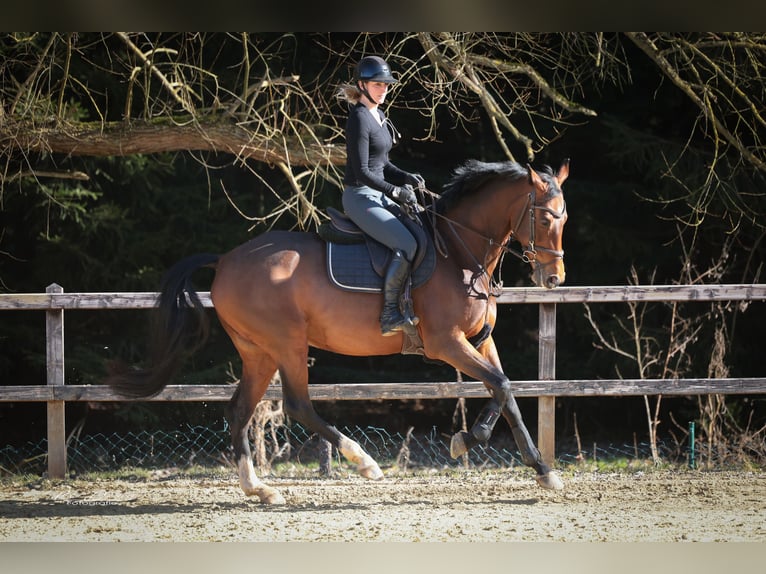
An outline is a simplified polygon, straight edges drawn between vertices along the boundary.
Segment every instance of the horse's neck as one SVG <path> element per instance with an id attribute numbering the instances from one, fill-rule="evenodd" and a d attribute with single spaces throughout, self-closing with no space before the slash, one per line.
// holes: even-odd
<path id="1" fill-rule="evenodd" d="M 506 243 L 520 221 L 520 216 L 525 208 L 526 191 L 510 195 L 507 186 L 488 192 L 483 192 L 481 197 L 474 198 L 466 205 L 459 205 L 444 216 L 455 224 L 444 226 L 450 245 L 450 251 L 463 268 L 475 270 L 479 266 L 491 274 L 497 265 Z"/>
<path id="2" fill-rule="evenodd" d="M 490 236 L 484 218 L 467 213 L 445 214 L 445 224 L 441 226 L 441 232 L 446 239 L 450 256 L 456 264 L 463 269 L 473 272 L 485 271 L 491 274 L 497 265 L 502 249 L 503 243 L 507 240 L 510 230 L 505 233 L 495 232 L 499 237 Z"/>

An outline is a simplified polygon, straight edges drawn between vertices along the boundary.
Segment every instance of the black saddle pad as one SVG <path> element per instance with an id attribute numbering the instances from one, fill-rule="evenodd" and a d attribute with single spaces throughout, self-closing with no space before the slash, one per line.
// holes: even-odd
<path id="1" fill-rule="evenodd" d="M 348 244 L 343 244 L 327 242 L 327 266 L 329 278 L 333 284 L 342 289 L 350 291 L 367 292 L 382 292 L 383 284 L 383 279 L 373 267 L 371 262 L 369 249 L 366 243 Z M 429 237 L 424 257 L 422 261 L 412 274 L 412 288 L 414 289 L 423 284 L 430 278 L 435 267 L 436 257 L 433 242 Z M 380 245 L 380 248 L 388 250 L 385 246 Z"/>

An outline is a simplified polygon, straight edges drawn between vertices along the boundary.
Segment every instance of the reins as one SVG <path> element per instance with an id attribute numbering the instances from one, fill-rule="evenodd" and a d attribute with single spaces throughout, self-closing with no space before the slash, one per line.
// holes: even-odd
<path id="1" fill-rule="evenodd" d="M 535 245 L 535 234 L 536 214 L 538 210 L 548 212 L 554 219 L 560 219 L 566 212 L 566 202 L 559 213 L 549 207 L 536 204 L 534 190 L 527 195 L 526 203 L 520 212 L 516 225 L 512 228 L 507 240 L 501 243 L 474 229 L 437 212 L 435 204 L 440 195 L 428 190 L 423 184 L 416 188 L 420 193 L 421 205 L 405 208 L 406 213 L 415 220 L 418 206 L 428 215 L 436 249 L 445 259 L 449 255 L 445 242 L 436 225 L 437 218 L 441 218 L 445 222 L 460 245 L 473 261 L 477 268 L 471 279 L 470 289 L 489 300 L 489 297 L 498 297 L 502 294 L 503 282 L 494 278 L 494 274 L 488 273 L 487 268 L 493 261 L 487 261 L 490 252 L 496 245 L 500 249 L 494 259 L 498 260 L 496 268 L 498 276 L 502 276 L 502 267 L 505 255 L 509 252 L 526 263 L 533 263 L 533 272 L 536 273 L 564 256 L 563 250 L 555 250 Z M 479 262 L 457 230 L 457 227 L 469 232 L 484 240 L 487 245 L 484 255 L 484 263 Z M 513 239 L 520 243 L 515 233 L 520 229 L 527 214 L 529 218 L 530 231 L 528 244 L 519 250 L 508 245 Z M 486 295 L 473 286 L 486 274 L 488 281 Z M 553 255 L 554 259 L 542 265 L 537 259 L 538 250 Z M 489 305 L 485 311 L 489 314 Z"/>
<path id="2" fill-rule="evenodd" d="M 536 205 L 534 191 L 529 193 L 525 204 L 514 227 L 512 228 L 507 240 L 501 243 L 490 237 L 472 228 L 438 213 L 435 208 L 435 200 L 441 196 L 420 185 L 417 189 L 420 193 L 423 209 L 428 214 L 436 248 L 443 257 L 448 257 L 448 252 L 444 239 L 437 228 L 436 223 L 437 218 L 441 218 L 448 226 L 463 249 L 473 260 L 478 269 L 472 280 L 472 285 L 483 275 L 487 275 L 489 279 L 487 296 L 500 296 L 503 285 L 502 280 L 496 280 L 488 273 L 487 268 L 492 262 L 486 260 L 493 247 L 499 247 L 499 254 L 494 258 L 499 259 L 497 265 L 498 275 L 502 275 L 502 266 L 506 252 L 510 253 L 526 263 L 533 264 L 533 272 L 536 273 L 564 256 L 563 250 L 556 250 L 535 245 L 535 234 L 536 214 L 538 210 L 547 212 L 556 219 L 563 217 L 566 212 L 566 202 L 562 207 L 561 211 L 557 212 L 544 205 Z M 456 226 L 477 236 L 486 242 L 487 246 L 484 256 L 484 263 L 479 262 L 458 232 Z M 516 249 L 509 245 L 513 239 L 520 243 L 516 235 L 517 231 L 521 228 L 524 218 L 528 215 L 530 228 L 528 244 L 520 249 Z M 553 255 L 553 259 L 546 263 L 540 263 L 537 259 L 537 252 L 544 252 Z M 426 197 L 431 200 L 427 205 Z"/>
<path id="3" fill-rule="evenodd" d="M 538 250 L 553 255 L 556 260 L 564 257 L 564 250 L 555 250 L 545 247 L 535 246 L 535 225 L 536 221 L 535 214 L 537 210 L 546 211 L 556 219 L 560 219 L 566 212 L 566 202 L 559 213 L 546 206 L 536 204 L 533 200 L 534 192 L 530 192 L 527 197 L 527 201 L 520 213 L 518 221 L 512 229 L 507 241 L 500 243 L 478 231 L 445 216 L 437 212 L 432 201 L 430 206 L 424 206 L 424 210 L 431 215 L 431 226 L 434 236 L 434 241 L 441 255 L 446 258 L 448 254 L 443 240 L 436 227 L 436 217 L 440 218 L 448 223 L 450 228 L 466 250 L 467 246 L 454 229 L 455 225 L 470 232 L 484 240 L 488 245 L 487 252 L 493 246 L 498 245 L 501 250 L 501 261 L 505 253 L 510 253 L 527 263 L 535 263 L 539 266 L 536 256 Z M 509 245 L 511 240 L 519 241 L 515 236 L 516 231 L 520 229 L 526 210 L 529 214 L 530 232 L 529 242 L 526 247 L 518 251 Z M 423 187 L 418 190 L 433 199 L 441 196 Z M 546 266 L 552 262 L 541 265 Z"/>

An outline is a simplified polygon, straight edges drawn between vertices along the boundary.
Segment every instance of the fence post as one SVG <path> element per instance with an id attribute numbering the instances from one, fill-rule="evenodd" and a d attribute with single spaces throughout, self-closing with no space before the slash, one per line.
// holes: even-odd
<path id="1" fill-rule="evenodd" d="M 540 303 L 539 308 L 539 335 L 538 380 L 555 380 L 556 325 L 556 303 Z M 538 445 L 543 461 L 552 467 L 555 460 L 555 396 L 540 396 L 538 400 Z"/>
<path id="2" fill-rule="evenodd" d="M 65 421 L 65 401 L 47 401 L 48 478 L 65 478 L 67 463 Z M 64 309 L 53 309 L 46 312 L 46 342 L 47 364 L 47 385 L 52 386 L 64 385 Z M 63 288 L 55 283 L 46 287 L 46 293 L 63 293 Z"/>

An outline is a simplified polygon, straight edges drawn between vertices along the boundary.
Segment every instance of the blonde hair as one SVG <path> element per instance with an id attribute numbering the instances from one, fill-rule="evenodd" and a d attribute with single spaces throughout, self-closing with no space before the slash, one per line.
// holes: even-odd
<path id="1" fill-rule="evenodd" d="M 356 105 L 360 100 L 362 96 L 362 93 L 356 85 L 348 83 L 340 85 L 336 94 L 336 98 L 351 105 Z"/>

